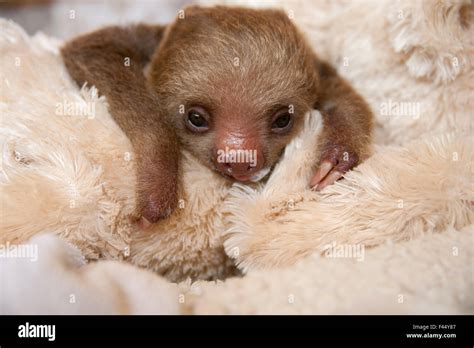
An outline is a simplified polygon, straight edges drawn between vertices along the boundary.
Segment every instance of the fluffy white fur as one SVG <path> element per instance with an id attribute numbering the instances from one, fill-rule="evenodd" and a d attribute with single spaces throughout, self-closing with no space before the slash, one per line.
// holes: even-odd
<path id="1" fill-rule="evenodd" d="M 210 283 L 192 286 L 180 311 L 188 313 L 384 313 L 396 311 L 406 313 L 465 313 L 473 310 L 472 253 L 473 196 L 471 164 L 474 158 L 472 145 L 473 41 L 472 8 L 468 2 L 412 1 L 388 2 L 300 2 L 282 3 L 308 35 L 310 41 L 323 58 L 335 64 L 368 100 L 377 117 L 376 154 L 322 194 L 305 188 L 317 153 L 311 149 L 320 126 L 317 112 L 308 123 L 303 134 L 288 147 L 284 157 L 264 187 L 231 186 L 186 155 L 183 207 L 149 233 L 140 233 L 127 220 L 133 208 L 133 161 L 130 144 L 107 113 L 105 100 L 97 98 L 94 90 L 77 90 L 68 77 L 57 54 L 57 44 L 42 36 L 29 39 L 14 23 L 1 22 L 0 46 L 2 73 L 0 105 L 3 117 L 1 127 L 2 155 L 0 241 L 24 242 L 37 233 L 52 232 L 75 244 L 87 259 L 122 259 L 158 272 L 173 281 L 194 278 L 225 277 L 234 272 L 226 252 L 247 275 L 218 284 Z M 93 102 L 96 107 L 95 119 L 56 115 L 54 105 L 65 100 Z M 327 244 L 363 245 L 367 248 L 365 260 L 319 258 Z M 409 103 L 420 106 L 419 113 L 411 116 L 396 113 L 392 104 Z M 410 304 L 404 307 L 398 305 L 399 295 Z M 113 262 L 110 266 L 120 270 L 123 264 Z M 21 57 L 20 67 L 15 66 L 15 57 Z M 177 301 L 174 293 L 169 296 L 170 301 Z"/>
<path id="2" fill-rule="evenodd" d="M 314 161 L 311 147 L 303 146 L 298 149 L 292 146 L 287 151 L 287 157 L 300 160 L 303 165 L 297 170 L 283 162 L 276 170 L 268 184 L 260 191 L 243 188 L 232 188 L 228 202 L 231 226 L 226 235 L 227 239 L 224 244 L 229 255 L 234 255 L 240 267 L 245 270 L 273 266 L 288 266 L 300 258 L 322 250 L 329 244 L 364 244 L 366 248 L 377 246 L 389 239 L 393 241 L 407 240 L 427 233 L 442 232 L 451 227 L 460 229 L 473 223 L 472 203 L 474 199 L 469 163 L 474 160 L 471 137 L 452 135 L 413 142 L 404 148 L 392 148 L 379 152 L 346 176 L 346 180 L 326 189 L 322 195 L 303 189 L 311 172 Z M 459 156 L 457 162 L 452 159 L 454 152 Z"/>
<path id="3" fill-rule="evenodd" d="M 473 260 L 474 229 L 470 227 L 462 231 L 450 229 L 444 233 L 427 235 L 409 242 L 388 243 L 365 253 L 363 261 L 352 258 L 324 258 L 313 255 L 288 268 L 249 272 L 244 278 L 233 278 L 219 283 L 199 282 L 177 286 L 166 282 L 150 272 L 116 261 L 101 261 L 83 267 L 78 249 L 46 234 L 30 240 L 39 247 L 39 262 L 33 263 L 26 259 L 0 259 L 0 269 L 2 277 L 2 295 L 0 299 L 0 313 L 5 314 L 180 314 L 424 314 L 472 314 L 474 309 L 472 269 L 468 266 Z"/>
<path id="4" fill-rule="evenodd" d="M 186 305 L 182 309 L 183 313 L 206 314 L 460 314 L 474 313 L 474 305 L 472 268 L 474 231 L 472 226 L 461 231 L 449 229 L 439 234 L 429 234 L 414 240 L 397 244 L 387 243 L 375 249 L 366 251 L 363 262 L 353 258 L 323 258 L 316 254 L 302 260 L 292 267 L 267 270 L 250 271 L 243 279 L 233 278 L 217 284 L 206 283 L 194 285 L 189 292 Z"/>
<path id="5" fill-rule="evenodd" d="M 32 238 L 28 243 L 37 246 L 38 258 L 34 262 L 27 258 L 0 258 L 1 285 L 0 314 L 159 314 L 177 314 L 179 310 L 178 287 L 156 276 L 152 273 L 117 261 L 103 261 L 87 265 L 80 251 L 74 246 L 52 235 L 44 234 Z"/>

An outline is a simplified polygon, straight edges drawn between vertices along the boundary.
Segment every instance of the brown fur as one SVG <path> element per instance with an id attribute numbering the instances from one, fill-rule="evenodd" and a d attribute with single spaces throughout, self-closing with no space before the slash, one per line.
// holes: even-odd
<path id="1" fill-rule="evenodd" d="M 360 160 L 365 160 L 370 154 L 369 150 L 370 146 L 373 124 L 373 117 L 369 107 L 362 97 L 345 81 L 338 75 L 335 69 L 325 62 L 319 62 L 319 69 L 321 82 L 321 86 L 315 108 L 321 111 L 323 118 L 324 126 L 321 140 L 322 148 L 327 149 L 337 145 L 343 146 L 348 151 L 354 155 L 355 161 L 352 166 L 358 164 Z M 348 166 L 345 171 L 352 168 Z"/>
<path id="2" fill-rule="evenodd" d="M 150 89 L 143 76 L 143 70 L 161 39 L 164 27 L 159 26 L 138 25 L 126 28 L 110 27 L 78 38 L 66 44 L 61 50 L 67 68 L 73 78 L 81 85 L 85 82 L 96 86 L 103 95 L 107 96 L 111 113 L 116 121 L 132 142 L 137 162 L 137 212 L 153 222 L 170 214 L 177 203 L 177 188 L 179 152 L 174 133 L 163 117 L 157 97 Z M 125 58 L 130 58 L 130 66 L 126 66 Z"/>
<path id="3" fill-rule="evenodd" d="M 113 117 L 131 140 L 138 159 L 138 211 L 152 222 L 166 215 L 175 205 L 179 154 L 174 132 L 182 145 L 209 167 L 222 171 L 216 164 L 215 155 L 216 149 L 238 141 L 241 149 L 259 149 L 259 169 L 273 166 L 286 146 L 302 125 L 304 114 L 316 105 L 323 112 L 325 129 L 321 143 L 323 149 L 321 161 L 329 161 L 336 170 L 343 173 L 367 156 L 372 126 L 372 116 L 364 100 L 329 66 L 319 60 L 288 17 L 281 11 L 222 7 L 203 8 L 194 6 L 185 9 L 185 18 L 178 18 L 167 27 L 139 25 L 127 28 L 111 27 L 81 37 L 66 44 L 62 51 L 66 65 L 74 79 L 81 84 L 86 81 L 97 86 L 101 93 L 108 97 Z M 192 133 L 186 128 L 182 110 L 194 105 L 203 106 L 210 115 L 208 132 Z M 276 134 L 270 130 L 276 110 L 294 107 L 293 126 L 287 134 Z M 124 57 L 131 57 L 131 67 L 123 67 Z M 149 62 L 145 78 L 142 73 Z"/>

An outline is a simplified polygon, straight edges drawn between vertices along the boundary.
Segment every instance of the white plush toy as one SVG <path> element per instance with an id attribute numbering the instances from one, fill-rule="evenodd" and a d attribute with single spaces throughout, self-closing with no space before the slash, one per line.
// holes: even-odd
<path id="1" fill-rule="evenodd" d="M 235 264 L 246 276 L 228 280 L 223 283 L 204 283 L 185 290 L 168 290 L 159 276 L 148 275 L 162 285 L 169 301 L 181 304 L 180 308 L 167 309 L 157 304 L 156 311 L 179 311 L 189 313 L 342 313 L 346 312 L 461 313 L 473 311 L 472 249 L 473 245 L 472 173 L 468 164 L 474 160 L 472 134 L 474 38 L 468 2 L 365 2 L 351 4 L 323 3 L 283 4 L 295 17 L 320 55 L 334 64 L 369 101 L 378 119 L 376 154 L 321 194 L 307 189 L 308 176 L 316 153 L 309 150 L 320 125 L 317 112 L 300 135 L 289 147 L 266 185 L 253 187 L 232 186 L 185 154 L 181 209 L 150 231 L 140 232 L 128 221 L 134 205 L 133 157 L 130 144 L 108 113 L 105 100 L 96 96 L 95 90 L 78 90 L 67 74 L 56 49 L 59 43 L 40 34 L 30 39 L 15 23 L 0 21 L 0 64 L 2 68 L 0 106 L 2 116 L 0 130 L 2 149 L 0 243 L 23 243 L 36 234 L 53 233 L 74 244 L 88 260 L 106 259 L 123 260 L 162 275 L 171 280 L 225 278 L 236 273 Z M 364 251 L 365 259 L 330 257 L 348 245 Z M 88 117 L 87 108 L 81 118 L 73 109 L 79 105 L 95 109 L 94 118 Z M 73 271 L 87 272 L 95 265 L 88 265 Z M 112 266 L 120 272 L 123 265 L 115 261 Z M 124 296 L 140 296 L 139 289 Z M 408 306 L 397 302 L 401 294 Z M 113 304 L 107 311 L 118 312 Z M 364 284 L 371 288 L 369 297 Z"/>

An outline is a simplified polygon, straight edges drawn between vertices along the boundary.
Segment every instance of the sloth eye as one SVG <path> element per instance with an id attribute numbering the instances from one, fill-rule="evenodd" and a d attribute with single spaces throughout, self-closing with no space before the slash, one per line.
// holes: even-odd
<path id="1" fill-rule="evenodd" d="M 207 120 L 208 114 L 205 109 L 201 107 L 196 106 L 189 109 L 187 113 L 186 125 L 191 131 L 196 132 L 204 132 L 209 129 L 209 125 Z"/>
<path id="2" fill-rule="evenodd" d="M 271 127 L 273 132 L 281 134 L 284 133 L 288 132 L 291 128 L 293 124 L 293 117 L 287 110 L 283 110 L 283 111 L 278 112 L 275 116 Z"/>
<path id="3" fill-rule="evenodd" d="M 291 116 L 289 114 L 285 114 L 280 116 L 274 121 L 273 126 L 273 128 L 277 128 L 279 129 L 284 128 L 288 126 L 291 120 Z"/>

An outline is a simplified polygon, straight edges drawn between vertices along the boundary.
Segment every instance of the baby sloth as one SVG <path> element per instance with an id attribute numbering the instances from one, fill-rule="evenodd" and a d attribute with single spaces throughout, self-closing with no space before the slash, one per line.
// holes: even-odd
<path id="1" fill-rule="evenodd" d="M 302 126 L 304 115 L 313 108 L 320 110 L 323 117 L 323 131 L 320 139 L 321 157 L 309 186 L 319 190 L 341 178 L 343 174 L 368 156 L 372 127 L 372 115 L 365 101 L 326 63 L 319 60 L 303 37 L 283 11 L 270 9 L 262 10 L 220 6 L 207 8 L 194 6 L 185 9 L 172 24 L 166 26 L 141 24 L 125 27 L 109 27 L 77 38 L 67 43 L 61 50 L 69 74 L 80 85 L 86 82 L 97 87 L 100 93 L 107 97 L 112 116 L 132 142 L 137 164 L 137 213 L 151 223 L 171 214 L 177 203 L 177 183 L 179 171 L 179 146 L 184 147 L 210 168 L 233 180 L 242 182 L 257 181 L 266 176 L 279 158 L 286 146 Z"/>

